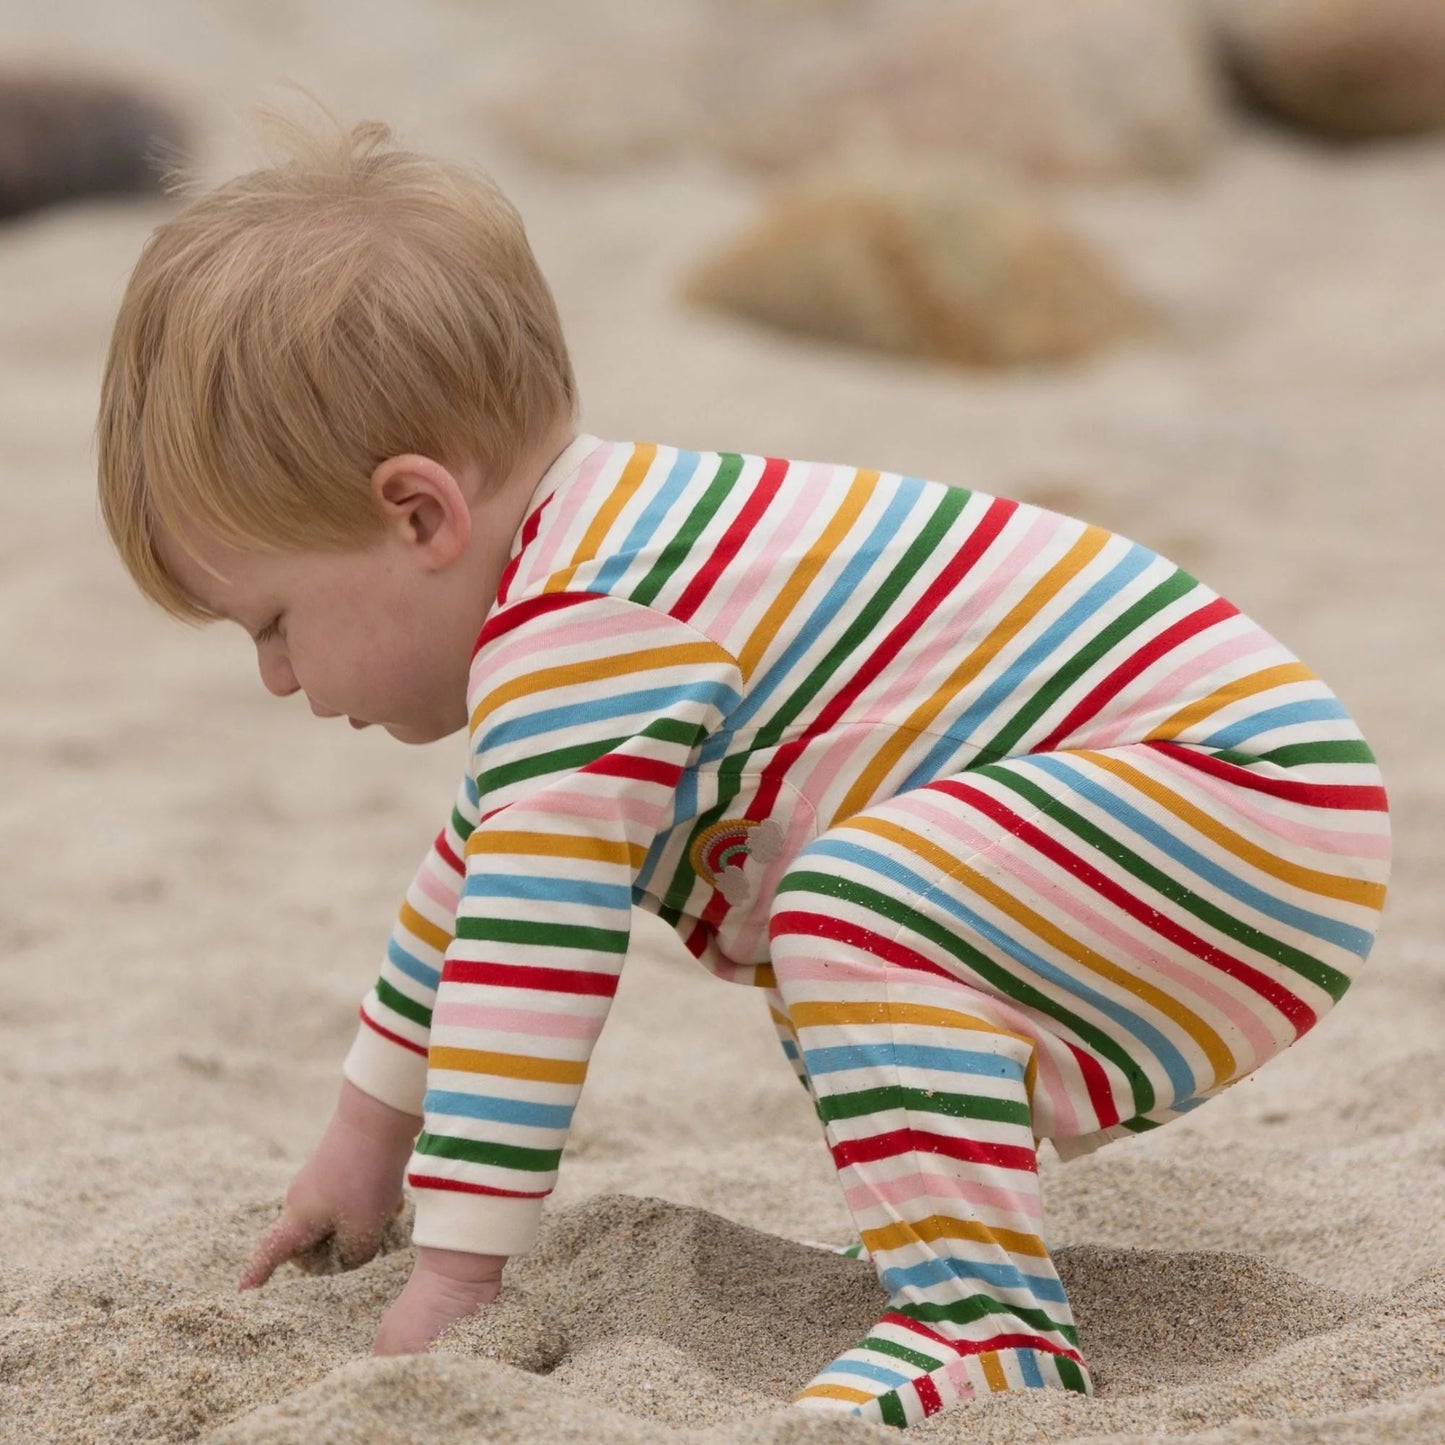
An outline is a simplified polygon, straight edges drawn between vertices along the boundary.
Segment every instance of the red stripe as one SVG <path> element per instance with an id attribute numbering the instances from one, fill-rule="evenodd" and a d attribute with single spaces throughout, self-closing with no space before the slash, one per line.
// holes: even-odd
<path id="1" fill-rule="evenodd" d="M 364 1008 L 359 1010 L 359 1015 L 363 1022 L 380 1035 L 390 1041 L 425 1058 L 428 1052 L 427 1046 L 417 1044 L 381 1026 L 367 1015 Z"/>
<path id="2" fill-rule="evenodd" d="M 1085 1050 L 1068 1041 L 1064 1040 L 1079 1067 L 1088 1096 L 1101 1128 L 1107 1128 L 1119 1122 L 1120 1116 L 1105 1070 L 1096 1058 Z"/>
<path id="3" fill-rule="evenodd" d="M 565 969 L 536 967 L 460 959 L 449 956 L 443 967 L 442 980 L 449 982 L 526 989 L 583 996 L 613 997 L 617 987 L 617 975 Z"/>
<path id="4" fill-rule="evenodd" d="M 461 859 L 451 847 L 446 835 L 446 830 L 442 829 L 438 834 L 434 844 L 435 850 L 449 868 L 460 876 L 465 876 L 465 866 Z"/>
<path id="5" fill-rule="evenodd" d="M 1117 885 L 1081 857 L 995 799 L 972 786 L 947 780 L 927 786 L 966 802 L 1067 871 L 1073 877 L 1159 935 L 1190 952 L 1195 957 L 1247 985 L 1269 1002 L 1302 1034 L 1315 1024 L 1318 1015 L 1300 998 L 1257 969 L 1228 954 Z"/>
<path id="6" fill-rule="evenodd" d="M 541 518 L 545 509 L 556 493 L 550 493 L 527 518 L 521 530 L 519 550 L 506 566 L 499 583 L 497 599 L 498 605 L 503 605 L 507 602 L 511 586 L 523 556 L 536 537 L 540 528 Z"/>
<path id="7" fill-rule="evenodd" d="M 1066 1346 L 1061 1346 L 1035 1334 L 1011 1334 L 994 1336 L 984 1340 L 950 1339 L 924 1323 L 894 1311 L 888 1311 L 878 1323 L 908 1329 L 933 1344 L 961 1355 L 985 1353 L 1007 1348 L 1031 1348 L 1041 1352 L 1069 1357 L 1082 1365 L 1084 1360 L 1080 1353 Z"/>
<path id="8" fill-rule="evenodd" d="M 640 757 L 623 753 L 609 753 L 598 758 L 581 769 L 582 773 L 598 776 L 615 777 L 653 783 L 676 788 L 685 770 L 679 765 L 652 758 Z"/>
<path id="9" fill-rule="evenodd" d="M 925 1416 L 932 1415 L 942 1409 L 943 1402 L 936 1385 L 928 1376 L 921 1376 L 914 1379 L 911 1383 Z"/>
<path id="10" fill-rule="evenodd" d="M 789 770 L 809 744 L 838 723 L 856 700 L 894 658 L 950 591 L 954 590 L 1003 529 L 1020 504 L 1007 499 L 995 498 L 958 552 L 901 621 L 871 651 L 856 668 L 846 686 L 834 694 L 803 734 L 777 751 L 765 774 L 771 780 L 781 779 Z"/>
<path id="11" fill-rule="evenodd" d="M 1094 716 L 1131 681 L 1161 657 L 1205 629 L 1238 614 L 1238 609 L 1221 597 L 1181 619 L 1154 637 L 1107 676 L 1079 702 L 1049 736 L 1029 748 L 1033 752 L 1055 751 L 1071 732 L 1087 719 Z"/>
<path id="12" fill-rule="evenodd" d="M 407 1182 L 411 1187 L 452 1191 L 506 1198 L 533 1199 L 544 1199 L 552 1191 L 525 1192 L 502 1189 L 433 1176 L 408 1173 Z"/>
<path id="13" fill-rule="evenodd" d="M 939 1155 L 962 1161 L 1030 1173 L 1037 1173 L 1036 1151 L 1030 1148 L 951 1138 L 906 1127 L 853 1140 L 842 1140 L 831 1149 L 835 1164 L 840 1169 L 850 1164 L 875 1162 L 904 1154 Z"/>
<path id="14" fill-rule="evenodd" d="M 582 592 L 558 592 L 528 598 L 495 612 L 489 617 L 480 631 L 472 652 L 473 658 L 486 646 L 537 617 L 570 607 L 599 600 L 597 594 Z"/>
<path id="15" fill-rule="evenodd" d="M 1334 810 L 1388 811 L 1388 801 L 1385 789 L 1381 786 L 1308 783 L 1262 774 L 1250 768 L 1188 746 L 1168 741 L 1152 741 L 1145 744 L 1184 764 L 1252 790 L 1259 791 L 1290 801 Z"/>
<path id="16" fill-rule="evenodd" d="M 774 914 L 770 926 L 770 938 L 774 941 L 786 934 L 830 939 L 864 951 L 885 962 L 893 963 L 958 983 L 957 976 L 896 940 L 892 940 L 858 925 L 828 915 L 801 910 L 790 910 Z"/>
<path id="17" fill-rule="evenodd" d="M 722 574 L 735 558 L 743 545 L 754 532 L 777 492 L 789 466 L 785 460 L 767 459 L 758 481 L 749 494 L 746 503 L 683 592 L 675 605 L 669 610 L 676 619 L 687 621 L 692 617 Z"/>

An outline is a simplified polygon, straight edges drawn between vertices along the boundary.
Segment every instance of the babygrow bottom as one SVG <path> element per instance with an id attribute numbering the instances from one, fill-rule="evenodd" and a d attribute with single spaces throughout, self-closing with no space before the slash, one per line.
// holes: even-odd
<path id="1" fill-rule="evenodd" d="M 928 784 L 846 819 L 799 855 L 780 886 L 772 914 L 773 1010 L 785 1047 L 814 1098 L 850 1212 L 889 1298 L 888 1309 L 865 1339 L 820 1371 L 796 1402 L 903 1426 L 977 1393 L 1047 1386 L 1091 1390 L 1068 1300 L 1043 1239 L 1035 1146 L 1046 1137 L 1068 1158 L 1120 1135 L 1146 1131 L 1193 1108 L 1301 1037 L 1342 994 L 1368 953 L 1383 900 L 1389 845 L 1384 795 L 1371 763 L 1304 759 L 1289 767 L 1165 742 L 1011 758 Z"/>

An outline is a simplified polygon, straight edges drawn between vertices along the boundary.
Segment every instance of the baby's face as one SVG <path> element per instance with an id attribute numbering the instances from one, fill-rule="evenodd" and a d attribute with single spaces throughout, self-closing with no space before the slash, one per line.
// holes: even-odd
<path id="1" fill-rule="evenodd" d="M 179 585 L 208 608 L 244 627 L 254 642 L 263 686 L 280 698 L 302 691 L 317 717 L 347 719 L 355 729 L 377 724 L 401 741 L 423 744 L 444 737 L 467 724 L 466 687 L 471 647 L 481 620 L 467 598 L 415 568 L 385 536 L 376 544 L 345 551 L 261 551 L 208 539 L 188 538 L 190 551 L 170 541 L 162 546 L 164 561 Z"/>

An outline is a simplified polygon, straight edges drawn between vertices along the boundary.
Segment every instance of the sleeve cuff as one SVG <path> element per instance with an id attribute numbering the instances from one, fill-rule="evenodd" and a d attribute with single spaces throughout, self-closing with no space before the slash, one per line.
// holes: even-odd
<path id="1" fill-rule="evenodd" d="M 414 1245 L 509 1257 L 528 1252 L 536 1244 L 543 1207 L 543 1199 L 479 1195 L 469 1192 L 413 1186 L 415 1217 L 412 1234 Z"/>
<path id="2" fill-rule="evenodd" d="M 413 1115 L 422 1115 L 426 1087 L 427 1057 L 386 1038 L 362 1021 L 342 1068 L 343 1076 L 361 1091 L 398 1110 Z"/>

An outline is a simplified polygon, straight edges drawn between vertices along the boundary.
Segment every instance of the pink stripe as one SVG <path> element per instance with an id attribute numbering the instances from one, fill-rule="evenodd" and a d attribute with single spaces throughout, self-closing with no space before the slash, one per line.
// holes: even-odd
<path id="1" fill-rule="evenodd" d="M 928 1200 L 931 1213 L 939 1212 L 933 1201 L 959 1200 L 975 1205 L 1040 1221 L 1043 1217 L 1042 1201 L 1038 1194 L 987 1186 L 942 1174 L 911 1172 L 898 1179 L 863 1182 L 844 1188 L 845 1206 L 856 1216 L 860 1211 L 879 1206 L 899 1207 L 918 1199 Z M 849 1166 L 847 1173 L 859 1174 L 858 1166 Z"/>
<path id="2" fill-rule="evenodd" d="M 500 1008 L 492 1005 L 447 1001 L 438 1004 L 433 1014 L 433 1026 L 457 1027 L 518 1036 L 595 1040 L 602 1029 L 604 1018 L 577 1014 Z"/>
<path id="3" fill-rule="evenodd" d="M 961 857 L 989 851 L 988 867 L 1025 886 L 1009 890 L 1014 897 L 1027 904 L 1029 895 L 1058 909 L 1141 966 L 1143 981 L 1149 982 L 1148 973 L 1161 974 L 1212 1006 L 1251 1043 L 1256 1063 L 1278 1052 L 1278 1045 L 1258 1017 L 1245 1003 L 1217 986 L 1208 975 L 1197 972 L 1118 926 L 1111 913 L 1091 906 L 1087 899 L 1067 890 L 1029 864 L 1022 853 L 1000 848 L 998 836 L 990 837 L 961 822 L 955 814 L 911 795 L 897 801 L 897 810 L 944 828 L 962 843 Z M 1171 1032 L 1178 1028 L 1174 1021 L 1156 1013 L 1156 1018 Z M 1131 994 L 1131 1007 L 1151 1008 L 1147 1002 Z M 1057 1121 L 1065 1137 L 1071 1131 L 1062 1118 Z M 1077 967 L 1072 960 L 1064 961 L 1069 970 Z M 1105 987 L 1119 987 L 1103 980 Z"/>
<path id="4" fill-rule="evenodd" d="M 772 580 L 772 571 L 778 561 L 796 542 L 800 534 L 810 530 L 809 523 L 815 521 L 819 503 L 835 473 L 832 465 L 815 463 L 810 466 L 801 493 L 780 522 L 770 526 L 767 544 L 759 553 L 749 556 L 748 565 Z M 715 618 L 708 625 L 709 634 L 721 642 L 747 608 L 758 600 L 758 593 L 751 588 L 735 586 Z M 823 520 L 825 526 L 832 516 Z"/>
<path id="5" fill-rule="evenodd" d="M 1179 710 L 1182 698 L 1206 696 L 1227 679 L 1216 675 L 1220 668 L 1263 651 L 1279 650 L 1279 645 L 1272 637 L 1255 627 L 1239 636 L 1227 638 L 1174 668 L 1139 698 L 1124 705 L 1126 710 L 1106 725 L 1082 729 L 1073 743 L 1074 747 L 1100 749 L 1119 743 L 1135 741 L 1140 724 L 1153 711 L 1162 709 L 1166 718 Z M 1229 620 L 1238 626 L 1248 625 L 1248 618 L 1238 617 Z"/>
<path id="6" fill-rule="evenodd" d="M 546 622 L 547 652 L 539 660 L 537 638 L 529 628 L 523 628 L 505 640 L 492 644 L 486 654 L 486 677 L 488 682 L 518 657 L 527 665 L 521 671 L 529 674 L 540 666 L 550 666 L 565 660 L 565 655 L 572 649 L 589 657 L 615 653 L 622 642 L 638 648 L 649 646 L 648 638 L 656 634 L 673 636 L 661 618 L 652 619 L 641 609 L 636 609 L 632 619 L 636 624 L 624 639 L 619 637 L 621 622 L 615 609 L 608 609 L 606 616 L 595 616 L 593 607 L 586 606 L 566 613 L 550 616 Z"/>
<path id="7" fill-rule="evenodd" d="M 445 910 L 450 921 L 436 925 L 450 930 L 460 895 L 460 889 L 456 885 L 456 875 L 447 869 L 446 878 L 438 877 L 430 868 L 422 868 L 414 878 L 414 885 L 418 892 Z M 448 879 L 452 880 L 452 886 L 448 886 Z"/>
<path id="8" fill-rule="evenodd" d="M 595 509 L 592 493 L 604 468 L 621 451 L 633 452 L 636 448 L 602 444 L 590 452 L 572 479 L 562 483 L 566 499 L 568 518 L 563 520 L 556 512 L 557 500 L 551 502 L 552 515 L 544 518 L 539 537 L 534 543 L 525 581 L 513 589 L 515 595 L 529 590 L 559 568 L 558 555 L 563 543 L 571 540 L 568 522 L 572 517 L 591 516 Z"/>
<path id="9" fill-rule="evenodd" d="M 1321 810 L 1308 805 L 1281 803 L 1289 812 L 1273 813 L 1259 806 L 1258 795 L 1234 786 L 1226 780 L 1189 767 L 1157 749 L 1149 749 L 1147 762 L 1160 764 L 1170 775 L 1169 783 L 1187 796 L 1190 787 L 1206 793 L 1235 814 L 1275 837 L 1322 855 L 1388 861 L 1391 855 L 1389 831 L 1363 832 L 1350 829 L 1321 829 L 1296 821 L 1294 814 L 1302 813 L 1308 816 L 1351 816 L 1332 810 Z"/>
<path id="10" fill-rule="evenodd" d="M 524 820 L 553 817 L 600 820 L 614 823 L 620 820 L 654 832 L 659 832 L 670 813 L 673 795 L 668 790 L 664 804 L 626 792 L 619 794 L 610 791 L 594 793 L 575 789 L 549 788 L 509 810 L 507 827 L 524 826 Z M 655 794 L 656 785 L 642 785 Z M 604 779 L 616 788 L 617 781 Z"/>
<path id="11" fill-rule="evenodd" d="M 875 688 L 868 693 L 869 706 L 882 707 L 907 701 L 918 690 L 925 676 L 952 653 L 959 652 L 967 632 L 1069 520 L 1054 513 L 1037 513 L 1022 536 L 1017 539 L 986 580 L 975 588 L 946 627 L 933 629 L 934 644 L 918 652 L 903 673 L 887 677 L 886 688 Z M 848 770 L 849 780 L 867 767 L 867 759 L 854 764 L 855 755 L 864 749 L 877 750 L 877 733 L 868 728 L 844 730 L 839 741 L 828 747 L 814 767 L 804 775 L 795 768 L 789 780 L 809 798 L 824 799 L 840 774 Z M 841 820 L 836 816 L 826 821 L 829 828 Z M 906 765 L 906 753 L 896 766 Z"/>

